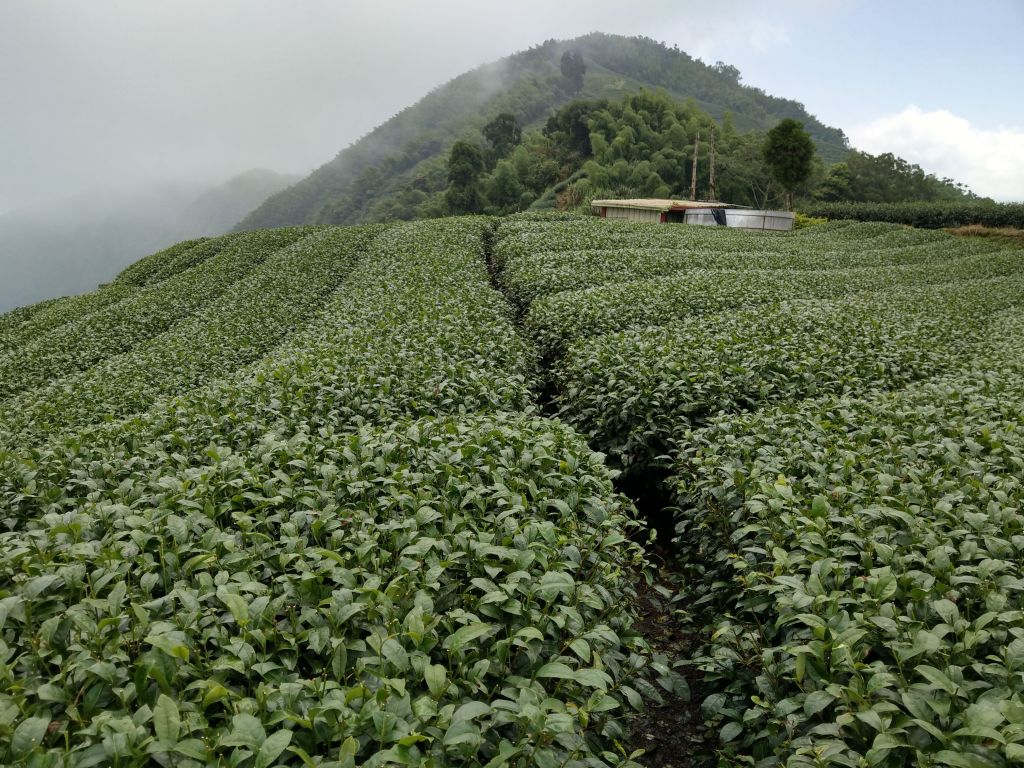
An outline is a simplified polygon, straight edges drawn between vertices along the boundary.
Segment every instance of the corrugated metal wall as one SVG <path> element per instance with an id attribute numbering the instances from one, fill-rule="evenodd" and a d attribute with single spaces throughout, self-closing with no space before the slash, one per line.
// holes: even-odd
<path id="1" fill-rule="evenodd" d="M 655 223 L 660 221 L 661 212 L 656 210 L 650 210 L 626 208 L 617 208 L 609 206 L 607 209 L 606 218 L 623 219 Z"/>

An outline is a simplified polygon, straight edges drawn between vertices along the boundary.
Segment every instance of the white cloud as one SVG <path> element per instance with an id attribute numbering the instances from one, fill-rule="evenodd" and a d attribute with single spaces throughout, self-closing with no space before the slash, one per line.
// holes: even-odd
<path id="1" fill-rule="evenodd" d="M 890 152 L 920 166 L 926 171 L 941 177 L 947 176 L 966 184 L 977 194 L 1004 201 L 1024 201 L 1024 129 L 1002 127 L 995 130 L 980 129 L 969 121 L 946 110 L 924 111 L 914 105 L 898 113 L 879 117 L 854 127 L 848 131 L 852 145 L 873 155 Z"/>

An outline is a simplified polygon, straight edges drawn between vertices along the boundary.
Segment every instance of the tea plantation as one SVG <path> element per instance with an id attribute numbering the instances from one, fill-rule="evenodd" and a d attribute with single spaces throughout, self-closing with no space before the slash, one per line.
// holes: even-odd
<path id="1" fill-rule="evenodd" d="M 445 219 L 407 224 L 267 230 L 183 243 L 141 260 L 93 294 L 45 302 L 0 317 L 0 764 L 37 766 L 636 766 L 631 714 L 696 680 L 719 762 L 740 765 L 1012 765 L 1024 752 L 1024 250 L 885 224 L 833 222 L 786 235 L 550 216 Z M 699 626 L 697 647 L 684 658 L 664 658 L 647 645 L 637 618 L 637 593 L 651 576 L 644 517 L 621 490 L 646 484 L 675 510 L 674 540 L 659 542 L 675 573 L 668 598 Z"/>

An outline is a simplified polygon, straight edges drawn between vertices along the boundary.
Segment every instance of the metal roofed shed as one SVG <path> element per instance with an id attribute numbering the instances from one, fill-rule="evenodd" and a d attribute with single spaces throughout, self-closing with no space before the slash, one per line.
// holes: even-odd
<path id="1" fill-rule="evenodd" d="M 758 210 L 720 202 L 655 199 L 611 199 L 607 200 L 593 200 L 591 204 L 602 218 L 621 219 L 654 223 L 681 223 L 718 226 L 760 230 L 787 231 L 792 229 L 795 217 L 793 212 L 770 210 Z"/>

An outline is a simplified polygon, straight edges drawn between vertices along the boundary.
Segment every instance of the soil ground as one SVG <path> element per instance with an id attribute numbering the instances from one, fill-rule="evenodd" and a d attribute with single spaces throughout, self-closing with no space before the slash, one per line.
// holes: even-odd
<path id="1" fill-rule="evenodd" d="M 716 764 L 714 753 L 717 735 L 706 728 L 700 708 L 704 695 L 700 688 L 699 677 L 683 666 L 675 669 L 687 682 L 690 695 L 666 696 L 662 706 L 651 705 L 631 723 L 634 749 L 644 749 L 646 753 L 637 760 L 649 768 L 707 768 Z M 672 661 L 689 657 L 698 642 L 693 627 L 685 625 L 655 588 L 645 584 L 638 592 L 639 630 L 655 652 L 662 654 Z M 658 569 L 656 582 L 669 587 L 678 576 L 667 565 Z M 659 553 L 651 553 L 651 560 L 660 561 Z"/>

